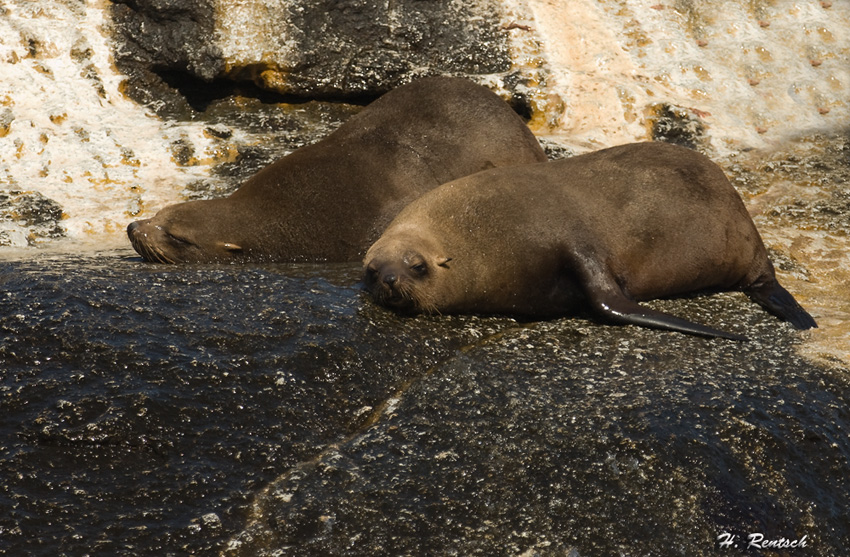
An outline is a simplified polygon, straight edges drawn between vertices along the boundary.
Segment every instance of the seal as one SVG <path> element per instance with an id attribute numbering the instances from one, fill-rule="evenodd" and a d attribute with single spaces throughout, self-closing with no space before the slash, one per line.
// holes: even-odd
<path id="1" fill-rule="evenodd" d="M 364 258 L 364 286 L 379 303 L 402 312 L 505 314 L 530 317 L 552 317 L 570 314 L 584 307 L 613 322 L 654 327 L 705 336 L 744 340 L 744 336 L 722 331 L 639 305 L 639 301 L 709 291 L 741 290 L 766 309 L 800 329 L 816 327 L 815 321 L 778 282 L 761 238 L 739 195 L 716 164 L 694 150 L 670 144 L 650 142 L 624 145 L 558 161 L 488 170 L 444 184 L 411 203 L 395 218 Z"/>
<path id="2" fill-rule="evenodd" d="M 435 77 L 422 79 L 384 94 L 319 142 L 299 149 L 256 173 L 228 197 L 180 203 L 163 208 L 152 218 L 129 223 L 127 232 L 134 249 L 146 260 L 165 263 L 320 261 L 358 261 L 392 218 L 408 203 L 442 183 L 492 167 L 546 161 L 546 155 L 522 119 L 495 93 L 464 78 Z"/>

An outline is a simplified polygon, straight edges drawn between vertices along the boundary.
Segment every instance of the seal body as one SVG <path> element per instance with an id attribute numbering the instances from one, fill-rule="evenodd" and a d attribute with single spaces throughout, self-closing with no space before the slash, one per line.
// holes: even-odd
<path id="1" fill-rule="evenodd" d="M 568 314 L 584 306 L 612 320 L 705 335 L 739 339 L 743 338 L 643 307 L 638 301 L 702 291 L 741 290 L 772 312 L 802 329 L 817 326 L 811 317 L 777 281 L 761 239 L 741 199 L 718 166 L 697 151 L 664 143 L 640 143 L 620 146 L 564 160 L 485 171 L 447 183 L 411 203 L 393 221 L 364 257 L 366 287 L 380 303 L 402 311 L 453 313 L 497 313 L 540 318 Z"/>
<path id="2" fill-rule="evenodd" d="M 422 194 L 443 183 L 491 167 L 547 160 L 544 151 L 520 117 L 492 91 L 461 78 L 425 78 L 394 90 L 377 99 L 320 142 L 299 149 L 258 172 L 227 198 L 180 203 L 164 208 L 152 218 L 131 223 L 127 232 L 135 250 L 147 260 L 170 263 L 246 261 L 357 261 L 399 210 Z"/>

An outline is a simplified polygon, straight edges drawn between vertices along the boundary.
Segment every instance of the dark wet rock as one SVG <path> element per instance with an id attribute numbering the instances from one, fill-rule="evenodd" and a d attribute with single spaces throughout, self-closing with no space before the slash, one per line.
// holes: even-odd
<path id="1" fill-rule="evenodd" d="M 538 138 L 539 142 L 546 153 L 549 160 L 556 160 L 570 157 L 575 155 L 575 152 L 571 149 L 552 140 L 545 138 Z"/>
<path id="2" fill-rule="evenodd" d="M 533 77 L 528 71 L 516 70 L 505 75 L 502 79 L 505 89 L 511 94 L 506 100 L 513 109 L 518 114 L 527 121 L 532 119 L 534 112 L 534 96 L 539 90 L 545 86 L 545 73 L 541 72 Z"/>
<path id="3" fill-rule="evenodd" d="M 418 76 L 437 74 L 483 75 L 507 71 L 510 67 L 506 32 L 500 29 L 500 3 L 493 0 L 447 3 L 406 0 L 387 4 L 360 0 L 341 2 L 286 0 L 256 11 L 249 23 L 229 31 L 222 21 L 223 14 L 240 8 L 228 0 L 118 0 L 112 5 L 118 67 L 129 77 L 126 90 L 137 101 L 173 115 L 208 98 L 219 85 L 225 90 L 233 83 L 249 83 L 261 90 L 303 98 L 370 99 Z M 251 45 L 251 54 L 242 53 L 239 59 L 229 59 L 218 45 L 235 39 L 227 34 L 240 32 L 239 43 Z"/>
<path id="4" fill-rule="evenodd" d="M 195 164 L 194 159 L 195 153 L 193 145 L 187 139 L 181 138 L 173 142 L 170 147 L 173 159 L 179 166 L 189 166 Z"/>
<path id="5" fill-rule="evenodd" d="M 198 77 L 200 81 L 209 81 L 215 78 L 223 68 L 221 53 L 211 40 L 215 35 L 214 0 L 119 0 L 112 3 L 112 21 L 117 65 L 129 78 L 124 85 L 124 92 L 137 101 L 156 110 L 163 115 L 174 116 L 178 114 L 188 116 L 192 110 L 184 95 L 171 86 L 157 73 L 165 70 Z"/>
<path id="6" fill-rule="evenodd" d="M 65 236 L 65 230 L 61 223 L 63 216 L 62 206 L 36 191 L 0 190 L 0 246 L 17 246 L 32 245 L 41 240 L 59 238 Z"/>
<path id="7" fill-rule="evenodd" d="M 794 355 L 794 334 L 735 295 L 664 303 L 681 313 L 738 323 L 758 339 L 749 343 L 708 340 L 630 327 L 604 327 L 577 320 L 561 320 L 511 328 L 456 355 L 405 391 L 377 424 L 315 459 L 293 468 L 259 495 L 250 526 L 230 543 L 227 555 L 414 555 L 420 546 L 440 555 L 614 555 L 618 554 L 705 555 L 716 551 L 718 535 L 727 532 L 743 540 L 754 531 L 776 538 L 808 539 L 821 554 L 836 555 L 850 540 L 850 534 L 838 511 L 848 491 L 850 445 L 843 437 L 850 415 L 842 403 L 848 384 L 846 376 L 817 369 Z"/>
<path id="8" fill-rule="evenodd" d="M 289 103 L 266 103 L 259 99 L 243 97 L 230 97 L 210 103 L 203 116 L 209 124 L 205 131 L 212 137 L 227 141 L 234 128 L 250 140 L 237 142 L 234 160 L 217 164 L 212 171 L 209 179 L 201 180 L 189 184 L 183 194 L 189 200 L 222 197 L 233 192 L 249 177 L 278 159 L 305 145 L 313 143 L 327 136 L 346 120 L 358 112 L 363 107 L 344 103 L 333 103 L 314 101 L 293 104 Z"/>
<path id="9" fill-rule="evenodd" d="M 697 113 L 690 109 L 665 103 L 658 103 L 649 107 L 649 114 L 647 119 L 651 127 L 651 138 L 656 141 L 664 141 L 697 150 L 705 141 L 705 124 Z"/>
<path id="10" fill-rule="evenodd" d="M 201 266 L 174 267 L 145 264 L 128 252 L 39 258 L 1 263 L 0 369 L 0 555 L 192 555 L 417 555 L 424 546 L 434 555 L 711 555 L 721 532 L 809 538 L 818 555 L 837 556 L 850 542 L 845 516 L 850 462 L 847 368 L 819 368 L 795 355 L 799 335 L 738 293 L 655 302 L 660 309 L 754 338 L 748 344 L 638 328 L 604 325 L 580 317 L 524 324 L 511 319 L 449 316 L 403 318 L 376 306 L 361 292 L 357 265 Z"/>
<path id="11" fill-rule="evenodd" d="M 251 495 L 276 476 L 362 428 L 377 408 L 406 384 L 482 334 L 492 334 L 500 322 L 490 320 L 481 328 L 475 319 L 403 320 L 360 301 L 357 267 L 288 266 L 274 267 L 194 267 L 170 269 L 111 254 L 101 257 L 70 256 L 3 263 L 0 269 L 4 293 L 0 315 L 0 407 L 0 469 L 11 472 L 0 474 L 0 530 L 20 534 L 0 537 L 0 555 L 63 555 L 188 553 L 209 554 L 241 527 Z"/>

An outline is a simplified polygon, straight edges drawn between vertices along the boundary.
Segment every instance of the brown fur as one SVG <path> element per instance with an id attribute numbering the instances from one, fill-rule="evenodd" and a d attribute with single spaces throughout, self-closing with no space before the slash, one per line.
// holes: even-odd
<path id="1" fill-rule="evenodd" d="M 584 304 L 615 320 L 714 336 L 738 337 L 644 308 L 635 302 L 705 290 L 744 290 L 764 306 L 803 329 L 816 325 L 777 282 L 764 245 L 741 199 L 717 165 L 695 151 L 659 142 L 625 145 L 559 161 L 490 170 L 447 183 L 410 204 L 398 215 L 364 257 L 366 287 L 380 302 L 400 310 L 448 313 L 499 313 L 541 317 L 568 314 Z"/>
<path id="2" fill-rule="evenodd" d="M 187 202 L 166 207 L 150 219 L 130 223 L 127 232 L 135 249 L 147 260 L 172 263 L 230 261 L 357 261 L 386 225 L 405 205 L 437 185 L 490 167 L 545 161 L 545 154 L 520 117 L 492 91 L 461 78 L 426 78 L 396 89 L 376 100 L 322 141 L 300 149 L 258 172 L 227 198 Z"/>

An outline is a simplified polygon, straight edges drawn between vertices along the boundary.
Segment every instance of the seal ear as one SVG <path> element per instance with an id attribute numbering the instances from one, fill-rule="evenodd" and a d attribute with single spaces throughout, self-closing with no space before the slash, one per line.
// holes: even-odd
<path id="1" fill-rule="evenodd" d="M 240 252 L 242 251 L 242 247 L 236 244 L 227 242 L 220 242 L 219 244 L 224 250 L 232 252 Z"/>
<path id="2" fill-rule="evenodd" d="M 443 268 L 448 268 L 448 262 L 452 261 L 452 258 L 442 257 L 438 258 L 436 262 L 438 266 L 445 267 Z"/>

